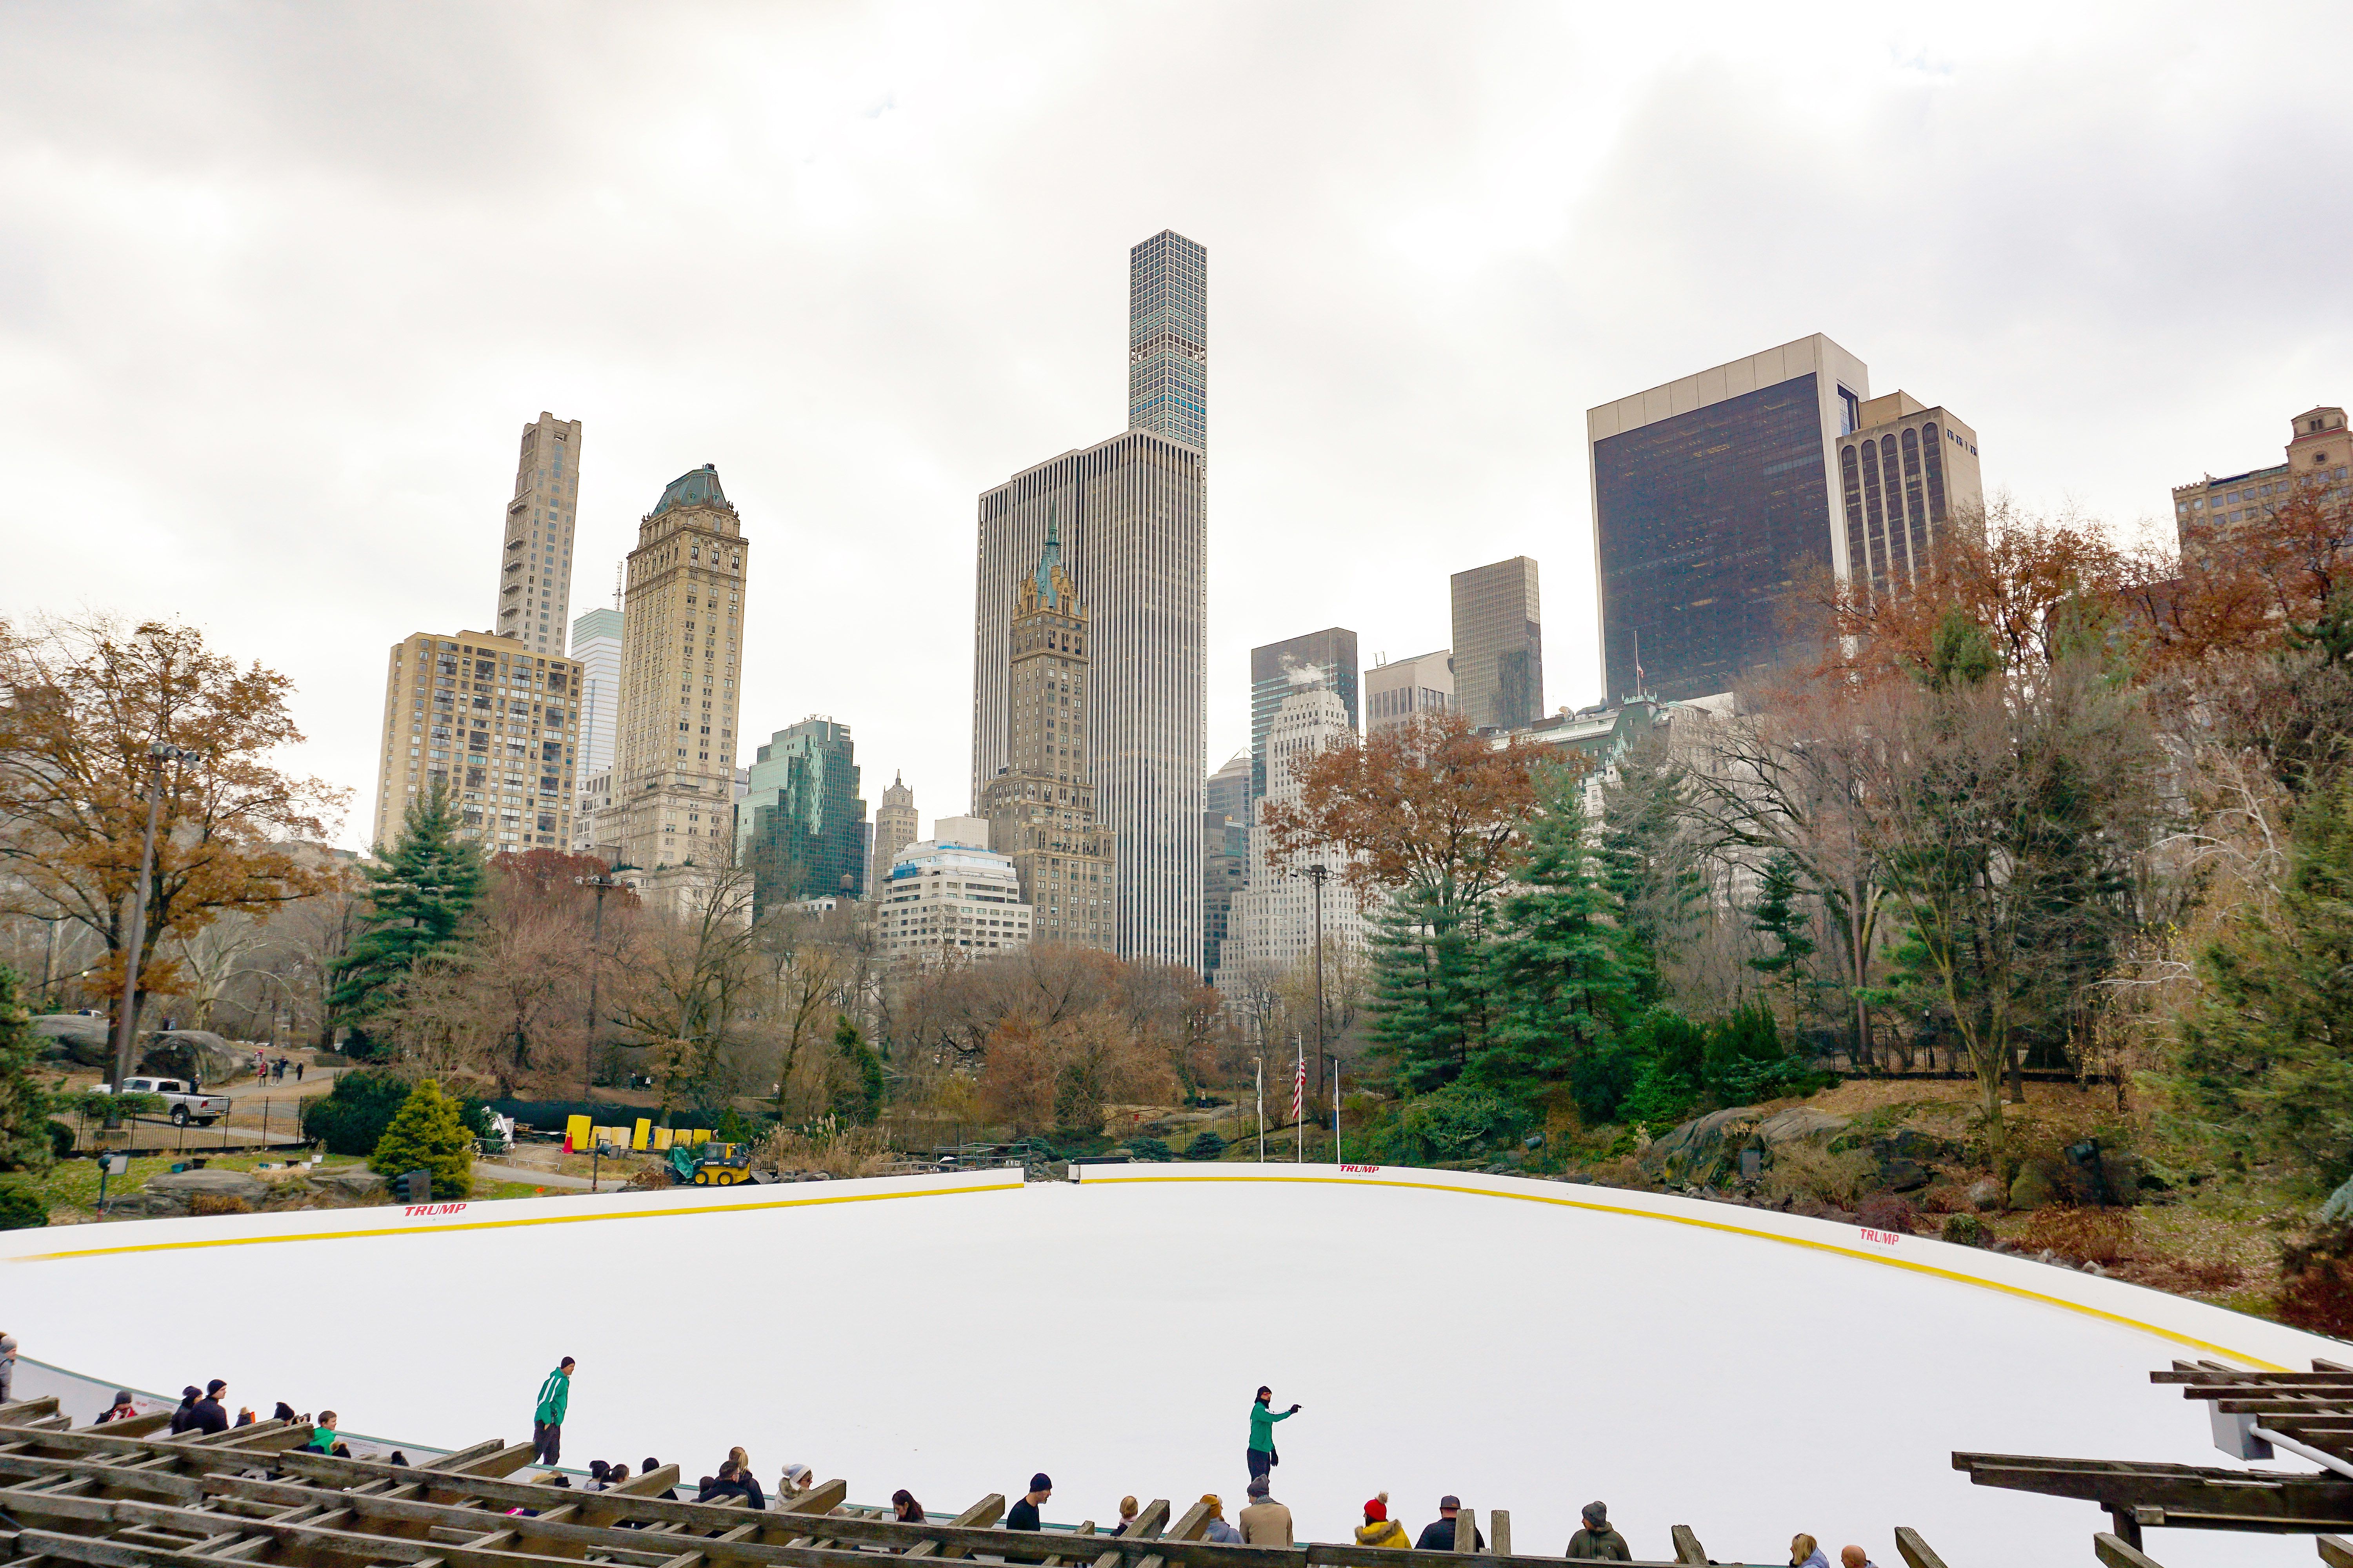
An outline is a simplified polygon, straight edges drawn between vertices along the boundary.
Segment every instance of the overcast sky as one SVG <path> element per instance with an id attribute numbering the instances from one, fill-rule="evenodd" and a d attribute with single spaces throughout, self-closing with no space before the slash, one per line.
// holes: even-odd
<path id="1" fill-rule="evenodd" d="M 347 843 L 370 821 L 385 647 L 411 633 L 490 626 L 519 430 L 543 409 L 586 422 L 574 612 L 605 601 L 639 517 L 677 473 L 712 461 L 753 541 L 743 730 L 754 740 L 813 712 L 852 724 L 869 803 L 903 769 L 925 823 L 966 805 L 976 494 L 1018 469 L 1124 426 L 1127 247 L 1166 226 L 1209 249 L 1210 768 L 1247 742 L 1247 649 L 1335 622 L 1357 631 L 1366 663 L 1446 645 L 1448 573 L 1521 552 L 1541 563 L 1549 707 L 1599 696 L 1583 425 L 1588 406 L 1818 331 L 1865 361 L 1875 394 L 1902 388 L 1975 426 L 1989 486 L 2132 528 L 2162 517 L 2171 484 L 2277 460 L 2295 412 L 2353 398 L 2345 265 L 2353 249 L 2347 6 L 1163 5 L 7 5 L 0 22 L 0 611 L 175 616 L 296 680 L 304 767 L 352 787 Z"/>

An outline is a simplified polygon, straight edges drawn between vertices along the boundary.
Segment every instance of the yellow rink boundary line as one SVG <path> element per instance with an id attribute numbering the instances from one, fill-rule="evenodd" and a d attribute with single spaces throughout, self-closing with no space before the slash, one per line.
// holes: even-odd
<path id="1" fill-rule="evenodd" d="M 2267 1360 L 2116 1312 L 1959 1271 L 1825 1241 L 1813 1240 L 1725 1222 L 1536 1193 L 1522 1193 L 1391 1177 L 1217 1175 L 1208 1174 L 1152 1177 L 1096 1176 L 1085 1174 L 1078 1185 L 1125 1184 L 1142 1187 L 1186 1183 L 1252 1183 L 1334 1184 L 1346 1186 L 1385 1186 L 1500 1198 L 1677 1224 L 1790 1245 L 1947 1279 L 2085 1315 L 2250 1364 L 2255 1370 L 2279 1373 L 2291 1370 Z"/>
<path id="2" fill-rule="evenodd" d="M 1013 1181 L 914 1191 L 873 1192 L 774 1200 L 765 1202 L 643 1209 L 607 1213 L 554 1215 L 510 1219 L 490 1219 L 436 1224 L 427 1218 L 414 1226 L 364 1227 L 343 1230 L 158 1242 L 26 1255 L 13 1260 L 22 1262 L 61 1260 L 123 1254 L 382 1237 L 418 1237 L 462 1231 L 541 1226 L 649 1219 L 686 1215 L 742 1213 L 776 1209 L 1014 1190 L 1024 1184 Z"/>

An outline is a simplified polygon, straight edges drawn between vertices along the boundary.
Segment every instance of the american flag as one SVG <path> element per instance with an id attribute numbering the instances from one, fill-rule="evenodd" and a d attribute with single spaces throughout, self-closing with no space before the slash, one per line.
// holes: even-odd
<path id="1" fill-rule="evenodd" d="M 1295 1069 L 1292 1110 L 1292 1115 L 1295 1123 L 1302 1120 L 1303 1113 L 1303 1101 L 1305 1073 L 1304 1061 L 1303 1053 L 1298 1059 Z"/>

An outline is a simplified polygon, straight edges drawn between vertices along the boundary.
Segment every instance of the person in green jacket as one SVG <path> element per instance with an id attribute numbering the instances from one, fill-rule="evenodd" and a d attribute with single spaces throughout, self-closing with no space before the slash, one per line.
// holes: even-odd
<path id="1" fill-rule="evenodd" d="M 1253 1479 L 1267 1475 L 1278 1458 L 1272 1436 L 1273 1424 L 1298 1413 L 1302 1407 L 1294 1402 L 1286 1412 L 1275 1413 L 1271 1409 L 1271 1389 L 1263 1385 L 1259 1389 L 1250 1414 L 1250 1433 L 1246 1456 L 1250 1475 Z"/>
<path id="2" fill-rule="evenodd" d="M 560 1429 L 567 1409 L 570 1380 L 575 1364 L 573 1357 L 565 1356 L 542 1384 L 534 1411 L 533 1425 L 534 1458 L 537 1463 L 554 1467 L 558 1461 L 560 1451 Z"/>

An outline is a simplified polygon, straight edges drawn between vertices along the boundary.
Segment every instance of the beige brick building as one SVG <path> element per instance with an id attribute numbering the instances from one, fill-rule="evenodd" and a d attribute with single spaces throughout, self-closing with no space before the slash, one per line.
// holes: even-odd
<path id="1" fill-rule="evenodd" d="M 1955 518 L 1981 511 L 1983 497 L 1977 434 L 1941 406 L 1929 407 L 1900 390 L 1859 403 L 1856 428 L 1839 437 L 1837 457 L 1846 574 L 1851 581 L 1866 582 L 1875 594 L 1901 593 L 1934 569 L 1938 539 Z"/>
<path id="2" fill-rule="evenodd" d="M 438 782 L 448 785 L 462 814 L 461 834 L 491 852 L 567 847 L 571 842 L 579 695 L 579 665 L 570 659 L 540 656 L 519 641 L 479 631 L 453 635 L 417 634 L 391 647 L 387 674 L 383 743 L 372 844 L 385 848 L 396 839 L 408 800 Z"/>
<path id="3" fill-rule="evenodd" d="M 514 496 L 507 505 L 495 617 L 499 635 L 521 642 L 537 655 L 565 655 L 583 428 L 578 421 L 562 421 L 544 412 L 522 431 Z"/>
<path id="4" fill-rule="evenodd" d="M 2209 522 L 2226 530 L 2257 520 L 2301 489 L 2316 489 L 2324 495 L 2343 497 L 2353 464 L 2353 438 L 2349 438 L 2344 408 L 2318 405 L 2295 417 L 2284 463 L 2218 478 L 2209 474 L 2198 481 L 2173 488 L 2172 500 L 2178 531 L 2195 522 Z"/>
<path id="5" fill-rule="evenodd" d="M 640 523 L 638 542 L 627 562 L 618 719 L 610 805 L 596 839 L 620 847 L 621 863 L 659 882 L 660 872 L 691 864 L 706 868 L 732 858 L 739 681 L 748 550 L 735 509 L 726 499 L 712 465 L 673 479 Z"/>

